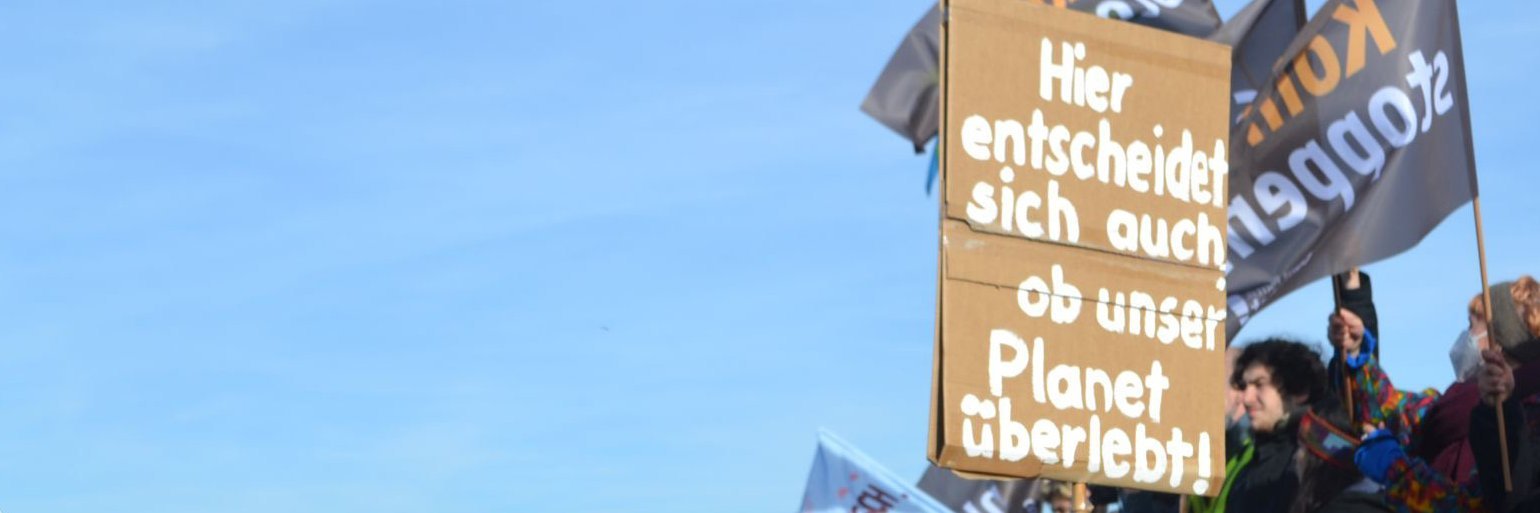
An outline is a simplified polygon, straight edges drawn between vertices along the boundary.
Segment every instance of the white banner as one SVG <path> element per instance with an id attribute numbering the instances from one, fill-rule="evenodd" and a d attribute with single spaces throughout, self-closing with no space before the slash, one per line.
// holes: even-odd
<path id="1" fill-rule="evenodd" d="M 801 510 L 805 513 L 951 513 L 947 507 L 897 477 L 852 446 L 827 431 L 820 431 L 818 449 L 809 476 Z"/>

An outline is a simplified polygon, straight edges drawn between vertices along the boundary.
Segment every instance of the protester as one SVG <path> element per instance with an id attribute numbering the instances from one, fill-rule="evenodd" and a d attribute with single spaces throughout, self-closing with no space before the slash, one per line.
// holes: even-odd
<path id="1" fill-rule="evenodd" d="M 1230 346 L 1226 351 L 1224 378 L 1224 387 L 1226 396 L 1225 417 L 1227 450 L 1229 454 L 1237 454 L 1250 437 L 1250 423 L 1244 403 L 1244 392 L 1229 385 L 1230 377 L 1234 372 L 1236 362 L 1243 349 L 1238 346 Z M 1120 503 L 1122 513 L 1177 513 L 1180 505 L 1179 495 L 1129 489 L 1122 491 Z"/>
<path id="2" fill-rule="evenodd" d="M 1242 391 L 1228 385 L 1231 376 L 1234 372 L 1235 363 L 1241 352 L 1241 348 L 1233 346 L 1227 349 L 1224 374 L 1226 382 L 1224 386 L 1226 392 L 1225 423 L 1227 437 L 1233 437 L 1239 442 L 1244 441 L 1245 437 L 1249 435 L 1250 423 L 1244 405 Z"/>
<path id="3" fill-rule="evenodd" d="M 1376 358 L 1379 342 L 1378 332 L 1369 328 L 1357 312 L 1374 311 L 1366 273 L 1359 289 L 1349 280 L 1347 290 L 1342 291 L 1344 307 L 1329 317 L 1328 338 L 1339 356 L 1333 360 L 1345 363 L 1352 398 L 1354 423 L 1377 427 L 1366 438 L 1357 460 L 1364 475 L 1385 487 L 1386 500 L 1396 511 L 1472 511 L 1481 508 L 1467 432 L 1470 411 L 1479 402 L 1476 387 L 1472 380 L 1476 367 L 1470 357 L 1453 357 L 1467 352 L 1463 348 L 1474 348 L 1473 335 L 1479 338 L 1484 332 L 1473 330 L 1476 323 L 1472 315 L 1472 328 L 1457 337 L 1451 360 L 1458 381 L 1441 393 L 1431 388 L 1416 393 L 1398 390 L 1380 367 Z"/>
<path id="4" fill-rule="evenodd" d="M 1340 408 L 1325 408 L 1310 411 L 1302 418 L 1298 432 L 1300 448 L 1295 456 L 1300 483 L 1289 513 L 1382 513 L 1391 511 L 1384 501 L 1380 487 L 1363 476 L 1352 461 L 1359 441 L 1351 433 L 1351 426 L 1345 411 Z"/>
<path id="5" fill-rule="evenodd" d="M 1496 404 L 1502 404 L 1508 446 L 1513 487 L 1512 493 L 1505 489 L 1502 474 L 1502 464 L 1497 435 L 1478 436 L 1473 439 L 1472 446 L 1480 477 L 1483 496 L 1491 511 L 1503 513 L 1540 511 L 1540 454 L 1535 453 L 1540 446 L 1533 441 L 1535 416 L 1526 413 L 1528 404 L 1513 399 L 1514 380 L 1512 366 L 1498 350 L 1483 351 L 1485 368 L 1478 378 L 1484 402 L 1473 409 L 1470 430 L 1480 433 L 1495 433 L 1500 428 L 1496 416 Z"/>
<path id="6" fill-rule="evenodd" d="M 1370 274 L 1356 268 L 1335 277 L 1334 294 L 1339 307 L 1347 310 L 1358 317 L 1362 322 L 1366 336 L 1376 337 L 1380 335 L 1377 312 L 1373 299 L 1372 280 Z M 1334 351 L 1332 365 L 1327 368 L 1336 380 L 1329 385 L 1338 393 L 1342 393 L 1339 388 L 1342 376 L 1336 364 L 1340 364 L 1341 355 L 1340 351 Z M 1377 345 L 1369 351 L 1377 359 L 1379 354 Z"/>
<path id="7" fill-rule="evenodd" d="M 1332 400 L 1325 390 L 1326 375 L 1319 353 L 1308 345 L 1285 339 L 1273 338 L 1245 346 L 1237 358 L 1230 379 L 1231 386 L 1242 392 L 1242 401 L 1250 421 L 1251 439 L 1239 444 L 1227 463 L 1224 484 L 1216 498 L 1190 497 L 1194 513 L 1285 513 L 1290 505 L 1284 498 L 1295 496 L 1299 482 L 1295 467 L 1295 455 L 1299 446 L 1296 432 L 1302 413 L 1313 404 Z"/>
<path id="8" fill-rule="evenodd" d="M 1180 496 L 1175 494 L 1129 489 L 1122 489 L 1118 495 L 1114 497 L 1121 508 L 1120 513 L 1178 513 L 1180 501 Z M 1102 505 L 1093 494 L 1092 502 L 1098 506 Z"/>
<path id="9" fill-rule="evenodd" d="M 1416 394 L 1397 391 L 1366 348 L 1377 343 L 1372 335 L 1366 336 L 1359 320 L 1350 312 L 1340 312 L 1332 317 L 1328 337 L 1346 354 L 1359 423 L 1381 427 L 1366 435 L 1356 460 L 1363 474 L 1386 486 L 1387 502 L 1398 511 L 1486 511 L 1481 482 L 1491 476 L 1477 475 L 1470 428 L 1473 412 L 1482 397 L 1475 379 L 1480 368 L 1476 350 L 1487 335 L 1483 300 L 1478 294 L 1467 307 L 1469 327 L 1458 336 L 1449 354 L 1457 380 L 1442 395 L 1431 389 Z M 1508 305 L 1495 311 L 1511 313 L 1504 318 L 1521 317 L 1532 311 L 1540 320 L 1540 293 L 1529 292 L 1537 283 L 1527 276 L 1516 283 L 1505 283 L 1492 286 L 1493 304 Z M 1519 347 L 1529 338 L 1518 321 L 1508 322 L 1516 327 L 1491 341 L 1503 347 Z M 1517 397 L 1528 397 L 1540 391 L 1540 369 L 1518 380 L 1527 393 Z M 1539 345 L 1523 350 L 1532 358 Z"/>
<path id="10" fill-rule="evenodd" d="M 1492 348 L 1482 352 L 1484 365 L 1476 378 L 1483 403 L 1472 409 L 1470 431 L 1476 434 L 1471 443 L 1479 473 L 1482 494 L 1490 509 L 1497 512 L 1540 512 L 1540 442 L 1540 378 L 1540 365 L 1518 365 L 1535 359 L 1540 337 L 1540 284 L 1527 275 L 1514 282 L 1494 285 L 1490 290 L 1494 307 L 1492 319 Z M 1513 488 L 1511 493 L 1503 487 L 1501 452 L 1496 434 L 1498 429 L 1506 431 Z M 1475 314 L 1485 314 L 1485 309 L 1478 299 L 1470 306 Z M 1496 413 L 1501 404 L 1505 423 L 1500 429 Z M 1516 379 L 1514 367 L 1519 369 L 1520 378 Z"/>
<path id="11" fill-rule="evenodd" d="M 1073 513 L 1073 484 L 1066 482 L 1043 479 L 1038 481 L 1039 487 L 1035 502 L 1027 507 L 1028 513 Z"/>

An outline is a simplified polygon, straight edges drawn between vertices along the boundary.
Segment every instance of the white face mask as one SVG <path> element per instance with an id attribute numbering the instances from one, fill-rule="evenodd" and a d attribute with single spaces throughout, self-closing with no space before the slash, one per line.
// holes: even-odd
<path id="1" fill-rule="evenodd" d="M 1482 363 L 1477 343 L 1480 338 L 1484 338 L 1485 334 L 1472 338 L 1468 329 L 1461 332 L 1455 341 L 1449 352 L 1449 356 L 1457 381 L 1466 381 L 1475 376 Z"/>

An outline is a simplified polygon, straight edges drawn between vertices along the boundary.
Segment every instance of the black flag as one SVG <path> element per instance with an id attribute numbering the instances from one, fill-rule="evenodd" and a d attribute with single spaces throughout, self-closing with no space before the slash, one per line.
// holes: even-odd
<path id="1" fill-rule="evenodd" d="M 931 8 L 907 34 L 892 56 L 861 105 L 861 110 L 911 141 L 916 153 L 922 152 L 925 143 L 935 136 L 939 128 L 938 96 L 939 92 L 940 8 L 936 6 Z"/>
<path id="2" fill-rule="evenodd" d="M 939 6 L 931 8 L 907 34 L 881 73 L 860 108 L 878 121 L 911 141 L 917 154 L 938 131 L 939 123 L 938 88 L 940 43 L 939 39 L 940 13 Z M 1071 0 L 1050 0 L 1043 2 L 1108 18 L 1123 19 L 1139 24 L 1198 37 L 1207 36 L 1220 26 L 1220 19 L 1211 0 Z"/>
<path id="3" fill-rule="evenodd" d="M 1262 88 L 1232 132 L 1227 284 L 1229 313 L 1227 331 L 1231 338 L 1251 316 L 1277 298 L 1316 279 L 1386 258 L 1411 248 L 1449 214 L 1472 198 L 1475 168 L 1456 6 L 1453 0 L 1329 0 L 1284 53 L 1291 57 Z"/>
<path id="4" fill-rule="evenodd" d="M 1304 25 L 1307 13 L 1303 0 L 1254 0 L 1209 36 L 1209 40 L 1232 46 L 1232 122 L 1239 122 L 1244 108 L 1250 105 L 1261 86 L 1274 76 L 1286 51 Z"/>
<path id="5" fill-rule="evenodd" d="M 1026 503 L 1032 498 L 1034 480 L 1013 479 L 1009 480 L 967 479 L 958 476 L 949 470 L 932 465 L 927 468 L 918 484 L 918 488 L 957 513 L 1026 513 Z"/>

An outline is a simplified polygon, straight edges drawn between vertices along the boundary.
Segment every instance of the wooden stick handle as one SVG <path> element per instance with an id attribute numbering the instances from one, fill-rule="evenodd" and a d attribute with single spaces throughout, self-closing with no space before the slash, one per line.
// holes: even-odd
<path id="1" fill-rule="evenodd" d="M 1092 511 L 1089 499 L 1087 483 L 1080 482 L 1076 482 L 1073 488 L 1073 504 L 1072 509 L 1078 513 L 1088 513 Z"/>
<path id="2" fill-rule="evenodd" d="M 1501 346 L 1497 346 L 1492 343 L 1494 336 L 1491 325 L 1493 312 L 1492 311 L 1485 252 L 1482 220 L 1479 195 L 1473 195 L 1473 205 L 1482 287 L 1482 293 L 1486 327 L 1488 336 L 1484 337 L 1486 349 L 1493 348 L 1501 351 Z M 1496 410 L 1496 418 L 1498 426 L 1498 436 L 1505 491 L 1509 492 L 1513 491 L 1506 431 L 1506 424 L 1502 405 L 1498 404 Z"/>
<path id="3" fill-rule="evenodd" d="M 1357 432 L 1356 411 L 1354 405 L 1352 386 L 1346 361 L 1348 356 L 1344 347 L 1340 352 L 1339 365 L 1338 371 L 1341 377 L 1341 387 L 1350 427 L 1355 433 Z M 1332 285 L 1334 304 L 1334 315 L 1339 314 L 1342 308 L 1341 289 L 1345 284 L 1339 276 L 1332 275 Z"/>

